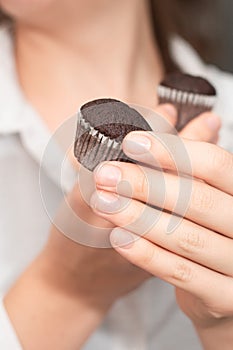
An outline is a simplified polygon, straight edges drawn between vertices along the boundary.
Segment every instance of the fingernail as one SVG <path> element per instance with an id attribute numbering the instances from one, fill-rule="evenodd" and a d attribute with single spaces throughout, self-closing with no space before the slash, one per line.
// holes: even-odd
<path id="1" fill-rule="evenodd" d="M 103 164 L 101 165 L 95 169 L 94 174 L 95 179 L 98 184 L 104 186 L 111 187 L 115 186 L 120 182 L 121 178 L 121 169 L 116 166 L 108 164 Z"/>
<path id="2" fill-rule="evenodd" d="M 166 113 L 172 117 L 175 117 L 173 118 L 177 117 L 177 110 L 174 105 L 170 104 L 162 104 L 160 105 L 162 109 L 163 108 Z"/>
<path id="3" fill-rule="evenodd" d="M 209 115 L 206 119 L 206 123 L 210 129 L 215 131 L 219 129 L 221 125 L 221 123 L 220 119 L 217 115 L 211 114 L 213 115 Z"/>
<path id="4" fill-rule="evenodd" d="M 135 239 L 133 235 L 129 232 L 119 228 L 117 228 L 113 230 L 110 235 L 110 240 L 113 247 L 119 247 L 123 249 L 128 249 L 132 247 Z"/>
<path id="5" fill-rule="evenodd" d="M 151 142 L 149 138 L 136 133 L 130 133 L 124 140 L 123 142 L 124 150 L 131 154 L 140 155 L 145 153 L 149 151 L 151 146 Z"/>
<path id="6" fill-rule="evenodd" d="M 120 209 L 121 205 L 121 203 L 118 195 L 109 192 L 101 191 L 95 191 L 90 200 L 90 204 L 92 208 L 98 211 L 105 213 L 112 213 Z"/>

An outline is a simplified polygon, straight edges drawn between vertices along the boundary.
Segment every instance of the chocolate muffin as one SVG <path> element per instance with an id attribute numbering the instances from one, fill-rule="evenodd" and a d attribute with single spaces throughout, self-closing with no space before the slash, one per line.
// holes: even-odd
<path id="1" fill-rule="evenodd" d="M 77 159 L 83 166 L 92 171 L 100 162 L 108 160 L 116 160 L 133 162 L 123 152 L 121 148 L 121 144 L 124 138 L 129 132 L 138 130 L 151 131 L 152 129 L 140 113 L 123 102 L 114 99 L 106 98 L 104 99 L 98 99 L 87 103 L 82 106 L 78 114 L 78 119 L 76 136 L 74 146 L 74 154 Z"/>
<path id="2" fill-rule="evenodd" d="M 188 122 L 200 114 L 204 112 L 209 111 L 213 108 L 216 98 L 216 91 L 212 84 L 211 84 L 205 79 L 201 77 L 182 73 L 180 72 L 173 72 L 175 73 L 168 74 L 163 81 L 159 84 L 158 89 L 158 95 L 160 103 L 171 103 L 175 105 L 177 109 L 178 113 L 178 119 L 176 127 L 178 131 L 182 129 Z"/>

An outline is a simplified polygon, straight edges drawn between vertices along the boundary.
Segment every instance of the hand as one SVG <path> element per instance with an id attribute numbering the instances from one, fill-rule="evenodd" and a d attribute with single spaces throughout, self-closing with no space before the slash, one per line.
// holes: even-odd
<path id="1" fill-rule="evenodd" d="M 62 265 L 67 266 L 69 271 L 70 257 L 77 257 L 72 259 L 71 269 L 76 271 L 78 277 L 77 280 L 72 275 L 72 286 L 75 286 L 77 294 L 80 299 L 80 286 L 83 287 L 82 295 L 85 299 L 90 298 L 95 298 L 95 300 L 104 304 L 109 305 L 117 299 L 142 283 L 150 275 L 143 273 L 141 269 L 136 269 L 133 265 L 128 263 L 113 251 L 105 249 L 98 249 L 82 246 L 66 239 L 63 235 L 58 234 L 54 229 L 51 239 L 47 248 L 49 257 L 55 255 L 57 260 L 61 260 L 60 248 L 63 252 L 64 261 Z M 205 113 L 190 122 L 181 132 L 181 135 L 211 142 L 217 138 L 220 125 L 219 118 L 211 113 Z M 95 214 L 87 204 L 83 201 L 77 186 L 69 197 L 70 205 L 76 213 L 93 226 L 109 227 L 109 222 Z M 175 108 L 171 105 L 159 105 L 155 111 L 169 121 L 171 125 L 175 125 L 177 116 Z M 58 240 L 59 249 L 54 249 Z M 93 276 L 90 282 L 89 275 Z M 114 275 L 114 282 L 111 280 Z"/>
<path id="2" fill-rule="evenodd" d="M 118 298 L 140 285 L 144 280 L 150 276 L 140 269 L 134 266 L 121 257 L 114 251 L 107 249 L 97 249 L 84 246 L 73 242 L 67 239 L 64 235 L 59 233 L 55 227 L 53 227 L 51 237 L 46 248 L 48 260 L 52 260 L 51 266 L 62 266 L 64 271 L 64 275 L 70 274 L 70 270 L 72 271 L 71 286 L 72 294 L 77 296 L 79 299 L 84 298 L 86 303 L 90 299 L 92 303 L 101 304 L 106 307 L 110 305 Z M 77 185 L 74 190 L 69 196 L 69 202 L 74 211 L 85 221 L 94 226 L 105 227 L 115 227 L 109 224 L 109 222 L 95 214 L 87 204 L 83 200 Z M 210 141 L 217 137 L 219 127 L 213 128 L 209 127 L 211 118 L 215 121 L 216 117 L 210 113 L 205 113 L 188 124 L 181 132 L 182 135 L 186 135 L 190 137 L 197 138 L 197 134 L 198 126 L 201 131 L 199 138 Z M 176 109 L 171 105 L 160 105 L 156 108 L 155 112 L 161 115 L 173 125 L 176 123 Z M 50 274 L 58 279 L 57 270 Z M 68 289 L 70 284 L 68 283 L 66 278 L 65 288 Z M 59 271 L 59 279 L 62 274 Z M 75 271 L 76 275 L 72 272 Z M 89 276 L 92 276 L 91 280 Z"/>
<path id="3" fill-rule="evenodd" d="M 180 131 L 179 135 L 183 138 L 184 138 L 197 141 L 203 141 L 213 143 L 217 144 L 219 136 L 218 134 L 221 127 L 221 122 L 219 117 L 211 112 L 205 112 L 192 120 Z"/>
<path id="4" fill-rule="evenodd" d="M 233 320 L 233 263 L 232 259 L 233 245 L 233 210 L 233 155 L 216 146 L 202 142 L 183 140 L 186 149 L 192 163 L 193 174 L 185 174 L 183 181 L 192 187 L 190 202 L 185 213 L 177 211 L 176 215 L 184 215 L 184 219 L 171 235 L 167 235 L 166 230 L 171 218 L 171 211 L 177 201 L 180 179 L 174 172 L 175 166 L 171 159 L 153 134 L 142 132 L 134 132 L 127 136 L 123 144 L 123 148 L 126 154 L 137 161 L 143 162 L 146 166 L 141 167 L 134 164 L 114 162 L 110 162 L 98 167 L 95 173 L 96 184 L 99 190 L 92 197 L 93 210 L 100 216 L 108 220 L 117 227 L 111 233 L 112 244 L 120 254 L 134 264 L 174 285 L 176 289 L 178 302 L 183 311 L 190 317 L 197 327 L 211 327 L 226 320 Z M 158 216 L 158 208 L 160 204 L 161 171 L 152 168 L 151 158 L 158 160 L 164 169 L 173 170 L 163 174 L 165 183 L 166 195 L 163 208 L 167 211 L 161 213 L 160 219 L 153 225 L 153 217 Z M 175 150 L 180 138 L 172 135 L 160 135 L 167 145 L 171 145 Z M 132 200 L 128 200 L 129 194 L 124 186 L 117 186 L 120 180 L 131 185 Z M 144 136 L 144 141 L 139 144 L 140 136 Z M 186 175 L 193 175 L 195 179 L 190 178 Z"/>
<path id="5" fill-rule="evenodd" d="M 49 274 L 50 277 L 48 283 L 57 285 L 67 293 L 76 296 L 78 299 L 95 307 L 107 310 L 115 300 L 126 294 L 137 287 L 152 275 L 150 274 L 130 263 L 124 259 L 112 249 L 98 249 L 76 243 L 69 239 L 54 226 L 52 226 L 51 235 L 45 250 L 41 255 L 41 259 L 46 261 L 51 270 Z M 85 186 L 77 184 L 68 197 L 68 204 L 82 221 L 87 223 L 86 227 L 76 227 L 77 237 L 80 230 L 85 230 L 86 235 L 88 235 L 89 225 L 94 227 L 105 228 L 109 228 L 109 234 L 114 226 L 109 224 L 109 221 L 101 218 L 93 212 L 91 208 L 83 199 L 80 188 Z M 172 105 L 165 106 L 159 105 L 155 111 L 166 119 L 173 125 L 176 123 L 176 110 Z M 60 219 L 66 222 L 69 222 L 73 219 L 68 217 Z M 93 233 L 98 236 L 97 228 Z"/>
<path id="6" fill-rule="evenodd" d="M 65 237 L 56 227 L 52 225 L 50 238 L 45 248 L 38 257 L 29 267 L 7 294 L 4 300 L 6 308 L 22 344 L 25 349 L 31 349 L 52 348 L 61 349 L 81 347 L 85 341 L 100 323 L 109 307 L 117 299 L 143 283 L 151 274 L 129 262 L 114 251 L 109 249 L 96 249 L 80 245 Z M 83 201 L 77 185 L 68 198 L 68 202 L 75 212 L 85 221 L 92 225 L 109 229 L 114 226 L 108 221 L 92 212 L 91 208 Z M 217 130 L 209 132 L 208 123 L 205 123 L 205 116 L 201 116 L 195 120 L 195 124 L 199 121 L 200 128 L 203 132 L 203 138 L 210 140 L 217 135 Z M 174 108 L 166 110 L 160 105 L 157 112 L 175 124 L 175 113 Z M 188 125 L 185 133 L 193 133 Z M 44 337 L 45 332 L 50 334 L 50 337 Z M 81 228 L 75 226 L 78 232 Z"/>
<path id="7" fill-rule="evenodd" d="M 180 137 L 192 140 L 203 141 L 213 143 L 217 143 L 218 139 L 218 134 L 221 127 L 221 122 L 218 116 L 211 112 L 205 112 L 190 121 L 179 133 Z M 155 112 L 160 115 L 169 122 L 166 125 L 164 131 L 159 128 L 160 132 L 166 133 L 170 133 L 169 124 L 173 127 L 175 127 L 177 120 L 177 110 L 173 105 L 169 104 L 162 104 L 157 106 Z"/>

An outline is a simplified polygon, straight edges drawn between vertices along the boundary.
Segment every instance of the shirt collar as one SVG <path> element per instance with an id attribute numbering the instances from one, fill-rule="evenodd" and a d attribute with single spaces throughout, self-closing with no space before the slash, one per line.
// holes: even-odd
<path id="1" fill-rule="evenodd" d="M 13 48 L 13 41 L 8 29 L 3 26 L 0 30 L 0 77 L 1 75 L 0 84 L 0 104 L 1 108 L 0 113 L 0 133 L 11 133 L 20 132 L 20 131 L 25 123 L 23 120 L 24 116 L 25 102 L 19 85 L 17 79 L 17 75 L 15 69 L 14 55 Z"/>
<path id="2" fill-rule="evenodd" d="M 64 153 L 58 144 L 54 140 L 53 153 L 46 162 L 41 163 L 44 158 L 44 154 L 49 144 L 51 144 L 51 134 L 36 111 L 27 101 L 23 94 L 18 81 L 17 76 L 14 59 L 14 52 L 12 36 L 7 28 L 0 28 L 0 35 L 0 104 L 1 108 L 0 113 L 0 134 L 5 135 L 15 133 L 19 133 L 21 141 L 27 151 L 37 163 L 39 163 L 45 171 L 58 185 L 63 187 L 66 193 L 70 190 L 74 183 L 75 173 L 68 160 L 63 163 L 64 173 L 61 185 L 60 172 L 60 165 L 64 157 Z"/>

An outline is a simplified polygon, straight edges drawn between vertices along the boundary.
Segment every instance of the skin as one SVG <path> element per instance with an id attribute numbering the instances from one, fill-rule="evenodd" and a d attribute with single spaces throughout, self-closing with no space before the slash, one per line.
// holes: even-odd
<path id="1" fill-rule="evenodd" d="M 116 227 L 111 234 L 111 241 L 116 250 L 130 262 L 163 279 L 176 287 L 177 302 L 186 315 L 192 320 L 200 335 L 205 349 L 220 349 L 224 344 L 224 349 L 232 349 L 233 310 L 232 306 L 233 284 L 232 256 L 233 242 L 232 228 L 233 222 L 232 216 L 233 200 L 233 155 L 217 146 L 201 142 L 183 139 L 184 145 L 192 162 L 192 173 L 187 171 L 185 180 L 193 186 L 190 201 L 186 212 L 174 211 L 178 215 L 183 215 L 183 220 L 170 235 L 165 234 L 171 216 L 170 212 L 177 201 L 179 190 L 179 179 L 175 172 L 176 168 L 169 155 L 153 133 L 135 132 L 127 135 L 123 144 L 124 152 L 133 159 L 145 163 L 145 167 L 133 164 L 110 162 L 99 165 L 95 172 L 95 177 L 98 188 L 97 192 L 93 194 L 91 201 L 92 207 L 98 215 L 109 220 Z M 163 208 L 169 212 L 163 212 L 159 220 L 147 229 L 142 211 L 151 217 L 155 217 L 158 210 L 147 205 L 160 206 L 159 197 L 159 185 L 153 185 L 158 177 L 158 169 L 151 169 L 155 163 L 153 158 L 160 162 L 162 168 L 167 171 L 164 174 L 166 197 Z M 162 134 L 159 139 L 166 140 L 166 144 L 178 149 L 178 136 Z M 132 199 L 125 205 L 128 194 L 123 187 L 117 186 L 122 180 L 130 183 L 131 187 Z M 194 176 L 187 179 L 187 175 Z"/>
<path id="2" fill-rule="evenodd" d="M 52 132 L 69 116 L 76 112 L 77 106 L 88 100 L 105 96 L 113 97 L 150 107 L 174 124 L 176 119 L 176 112 L 171 105 L 158 106 L 155 97 L 155 86 L 162 77 L 164 70 L 159 51 L 153 38 L 146 1 L 114 0 L 88 1 L 64 0 L 59 1 L 51 0 L 0 0 L 0 4 L 15 20 L 15 57 L 19 81 L 25 95 L 37 110 L 46 125 Z M 52 226 L 48 242 L 42 252 L 30 265 L 7 294 L 4 300 L 7 311 L 24 349 L 36 350 L 45 349 L 70 350 L 80 348 L 100 323 L 113 303 L 122 296 L 135 289 L 153 274 L 163 278 L 176 285 L 179 281 L 167 278 L 166 265 L 158 272 L 152 259 L 145 258 L 148 252 L 147 247 L 152 251 L 156 248 L 156 238 L 141 238 L 129 249 L 96 249 L 80 245 L 71 241 Z M 205 113 L 194 120 L 180 133 L 181 137 L 213 143 L 217 140 L 220 123 L 219 117 L 211 113 Z M 215 349 L 208 344 L 214 333 L 224 338 L 222 319 L 210 314 L 199 323 L 200 317 L 193 318 L 191 300 L 195 301 L 191 289 L 177 294 L 185 293 L 186 304 L 181 306 L 188 316 L 194 321 L 205 347 Z M 67 198 L 74 211 L 83 213 L 91 224 L 97 224 L 102 227 L 120 227 L 116 216 L 99 212 L 92 198 L 92 207 L 83 202 L 77 185 Z M 193 279 L 194 292 L 201 296 L 201 290 L 206 290 L 205 284 Z M 203 154 L 207 144 L 194 142 L 191 158 L 195 158 L 195 147 L 199 147 L 198 154 Z M 167 253 L 174 259 L 178 259 L 174 234 L 170 249 Z M 213 275 L 206 260 L 206 281 L 211 280 Z M 207 233 L 200 223 L 196 223 L 196 230 Z M 111 235 L 115 247 L 115 238 L 118 234 L 116 228 Z M 132 171 L 142 180 L 136 166 Z M 137 244 L 142 244 L 141 256 L 137 249 Z M 193 264 L 198 265 L 199 259 L 196 254 Z M 224 178 L 224 184 L 228 187 L 229 178 Z M 183 288 L 185 282 L 180 281 L 178 288 Z M 213 320 L 215 328 L 207 327 Z M 203 166 L 199 158 L 199 172 Z M 118 167 L 132 167 L 122 163 Z M 201 173 L 196 177 L 205 178 Z M 135 204 L 138 199 L 135 191 Z M 226 171 L 221 175 L 223 181 Z M 187 260 L 189 255 L 182 257 Z M 143 190 L 140 195 L 144 198 Z M 220 216 L 217 212 L 215 219 Z M 139 19 L 141 24 L 138 30 Z M 196 220 L 194 214 L 192 221 Z"/>

